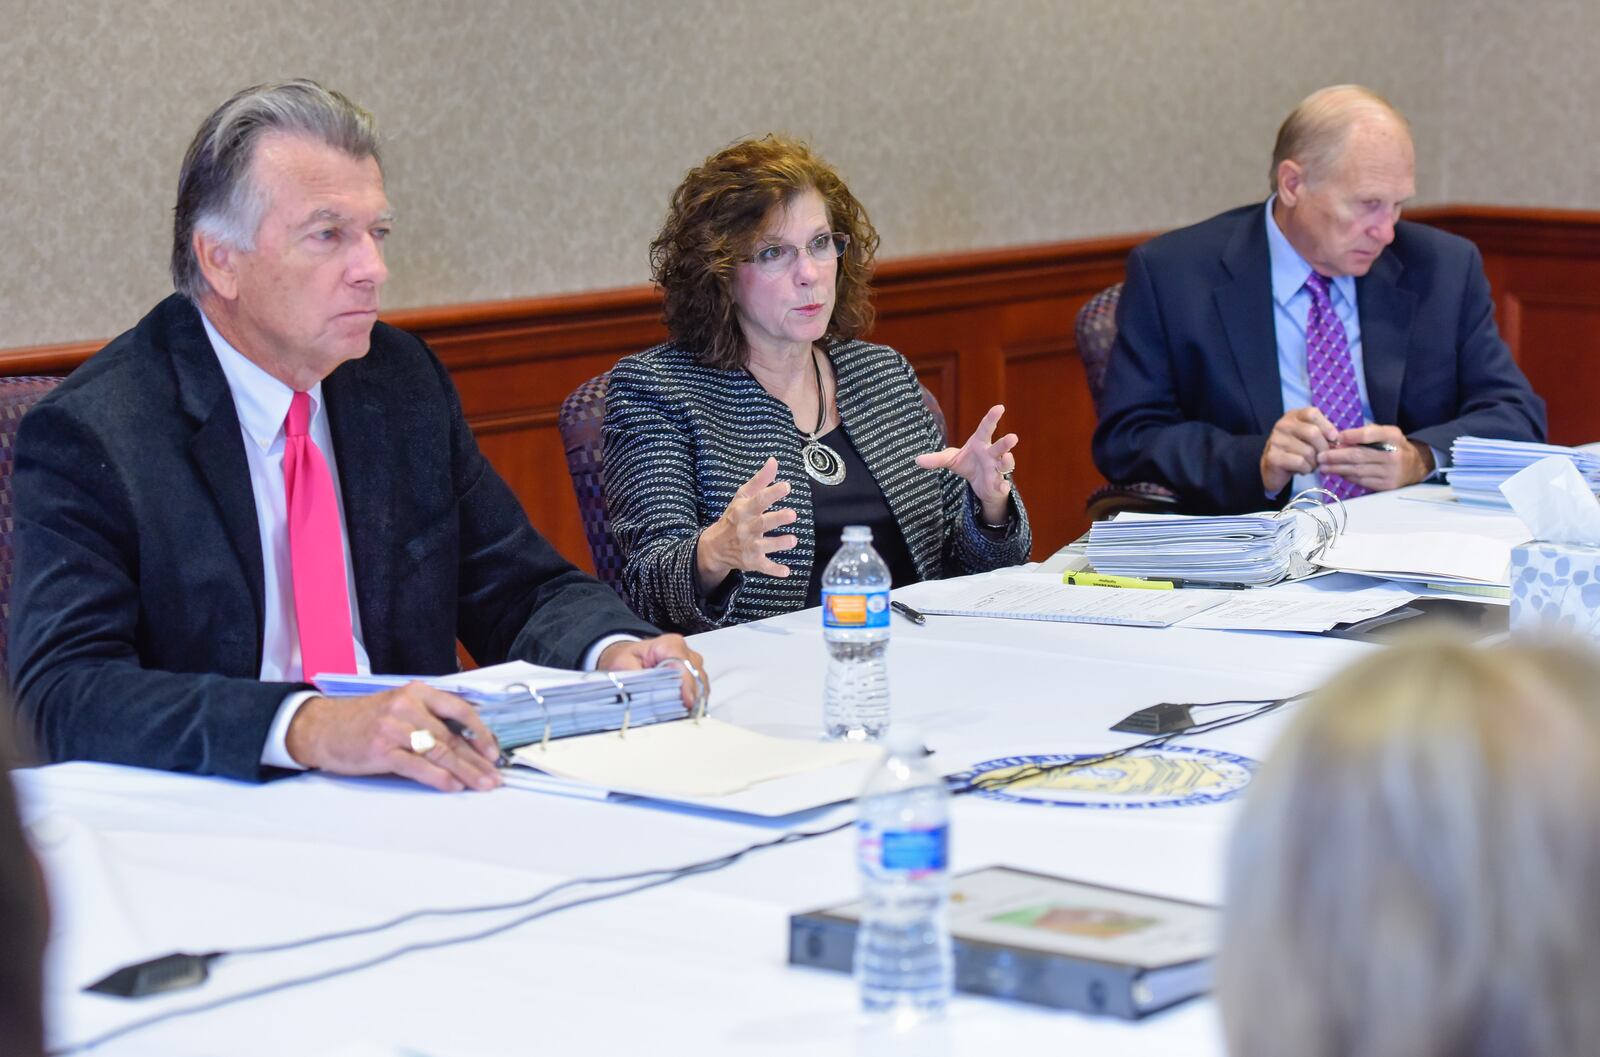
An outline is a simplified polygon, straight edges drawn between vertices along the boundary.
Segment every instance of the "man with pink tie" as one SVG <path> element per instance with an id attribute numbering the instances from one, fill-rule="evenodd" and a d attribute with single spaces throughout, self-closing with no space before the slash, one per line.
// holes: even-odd
<path id="1" fill-rule="evenodd" d="M 320 672 L 446 673 L 455 670 L 457 638 L 481 664 L 518 658 L 553 666 L 619 669 L 697 654 L 633 616 L 612 592 L 565 561 L 529 524 L 516 497 L 478 451 L 445 368 L 421 341 L 376 320 L 392 218 L 370 114 L 308 80 L 250 87 L 216 109 L 193 139 L 180 174 L 171 269 L 177 292 L 91 359 L 26 416 L 16 446 L 17 575 L 12 601 L 10 658 L 22 716 L 51 760 L 90 759 L 256 780 L 295 769 L 404 776 L 443 790 L 497 787 L 496 743 L 466 702 L 418 684 L 368 697 L 336 700 L 319 696 L 309 682 Z"/>

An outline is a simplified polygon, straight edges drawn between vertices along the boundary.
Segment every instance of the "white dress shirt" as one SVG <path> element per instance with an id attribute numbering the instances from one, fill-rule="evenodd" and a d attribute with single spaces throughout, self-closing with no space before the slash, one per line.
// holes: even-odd
<path id="1" fill-rule="evenodd" d="M 260 680 L 275 682 L 300 682 L 303 676 L 292 587 L 285 492 L 282 464 L 285 442 L 284 425 L 294 391 L 236 350 L 201 312 L 202 323 L 225 376 L 240 423 L 257 516 L 264 575 L 263 647 Z M 337 500 L 357 672 L 368 675 L 371 666 L 364 645 L 339 472 L 319 383 L 307 391 L 312 405 L 308 434 L 325 458 Z M 280 705 L 261 755 L 262 765 L 304 770 L 290 755 L 285 744 L 288 728 L 298 708 L 316 692 L 300 691 L 289 694 Z M 602 637 L 587 649 L 582 667 L 592 671 L 602 651 L 617 641 L 637 641 L 637 635 L 618 634 Z"/>
<path id="2" fill-rule="evenodd" d="M 1273 293 L 1275 330 L 1283 407 L 1286 411 L 1311 405 L 1306 332 L 1313 297 L 1304 285 L 1314 269 L 1294 248 L 1277 224 L 1273 212 L 1276 195 L 1269 198 L 1265 211 Z M 1354 276 L 1333 276 L 1328 288 L 1331 305 L 1346 334 L 1350 361 L 1354 371 L 1363 423 L 1374 422 L 1366 383 L 1356 284 Z M 1293 475 L 1291 495 L 1319 485 L 1319 473 Z"/>
<path id="3" fill-rule="evenodd" d="M 1274 318 L 1281 392 L 1284 411 L 1312 405 L 1306 336 L 1312 297 L 1304 285 L 1314 269 L 1294 248 L 1277 224 L 1273 211 L 1276 195 L 1271 196 L 1265 207 L 1274 307 Z M 1328 294 L 1335 314 L 1346 333 L 1348 350 L 1358 389 L 1363 424 L 1374 423 L 1364 370 L 1364 358 L 1356 279 L 1351 275 L 1332 276 Z M 1319 473 L 1293 475 L 1291 496 L 1320 484 Z M 1431 449 L 1436 467 L 1446 465 L 1438 449 Z"/>

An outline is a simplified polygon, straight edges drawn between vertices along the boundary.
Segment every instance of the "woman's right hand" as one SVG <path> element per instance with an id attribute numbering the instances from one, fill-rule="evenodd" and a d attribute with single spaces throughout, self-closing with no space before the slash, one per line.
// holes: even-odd
<path id="1" fill-rule="evenodd" d="M 776 481 L 778 466 L 776 458 L 769 457 L 756 474 L 741 486 L 719 519 L 700 533 L 696 549 L 696 566 L 702 591 L 710 592 L 733 570 L 757 572 L 776 577 L 788 577 L 789 568 L 772 560 L 768 555 L 795 547 L 798 539 L 792 534 L 769 536 L 768 532 L 792 523 L 798 516 L 793 508 L 769 509 L 789 494 L 790 483 Z"/>

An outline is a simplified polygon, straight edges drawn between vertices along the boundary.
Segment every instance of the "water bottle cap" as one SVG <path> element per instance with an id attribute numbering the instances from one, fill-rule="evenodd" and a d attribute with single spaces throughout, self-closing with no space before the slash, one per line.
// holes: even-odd
<path id="1" fill-rule="evenodd" d="M 861 525 L 850 525 L 843 528 L 841 538 L 843 542 L 869 542 L 873 539 L 870 527 Z"/>

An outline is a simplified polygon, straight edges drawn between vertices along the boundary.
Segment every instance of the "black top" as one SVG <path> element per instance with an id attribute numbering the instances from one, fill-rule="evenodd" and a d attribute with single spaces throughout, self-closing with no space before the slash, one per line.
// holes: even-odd
<path id="1" fill-rule="evenodd" d="M 843 527 L 850 525 L 865 525 L 871 529 L 873 546 L 889 568 L 892 585 L 896 587 L 919 581 L 918 576 L 904 537 L 879 486 L 842 427 L 836 428 L 818 439 L 839 454 L 846 475 L 838 485 L 829 486 L 813 480 L 812 491 L 816 558 L 812 566 L 806 593 L 806 607 L 819 605 L 822 577 L 828 564 L 840 546 Z"/>

